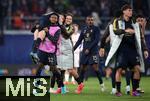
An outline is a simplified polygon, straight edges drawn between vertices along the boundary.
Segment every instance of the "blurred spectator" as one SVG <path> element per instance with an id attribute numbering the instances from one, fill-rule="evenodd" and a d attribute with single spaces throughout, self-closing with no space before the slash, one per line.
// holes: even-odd
<path id="1" fill-rule="evenodd" d="M 30 14 L 29 13 L 29 9 L 27 5 L 28 5 L 26 0 L 20 0 L 22 1 L 20 7 L 21 5 L 20 9 L 24 16 L 29 16 Z"/>
<path id="2" fill-rule="evenodd" d="M 23 15 L 21 11 L 19 10 L 18 9 L 13 17 L 13 25 L 14 29 L 20 29 L 24 28 L 24 23 L 22 17 L 23 19 Z"/>
<path id="3" fill-rule="evenodd" d="M 53 9 L 49 6 L 46 11 L 46 13 L 53 12 Z"/>
<path id="4" fill-rule="evenodd" d="M 107 24 L 113 15 L 116 10 L 120 9 L 122 5 L 126 4 L 127 3 L 131 4 L 136 12 L 141 13 L 145 16 L 147 17 L 149 16 L 150 8 L 150 3 L 149 5 L 150 0 L 8 0 L 7 2 L 12 2 L 12 5 L 8 5 L 6 6 L 10 6 L 6 8 L 11 8 L 10 13 L 12 14 L 16 13 L 16 11 L 20 10 L 20 11 L 24 16 L 26 18 L 30 18 L 28 17 L 34 18 L 38 17 L 47 12 L 52 12 L 52 11 L 64 14 L 67 12 L 71 12 L 77 17 L 81 19 L 87 16 L 92 14 L 93 16 L 93 12 L 96 12 L 97 14 L 101 19 L 101 22 L 104 24 L 101 27 L 105 28 Z M 5 0 L 0 0 L 1 1 L 7 1 Z M 77 21 L 80 22 L 82 21 Z M 11 26 L 13 25 L 8 25 Z M 7 3 L 9 4 L 11 3 Z M 26 25 L 26 22 L 25 23 Z"/>
<path id="5" fill-rule="evenodd" d="M 126 3 L 131 3 L 131 1 L 129 0 L 12 0 L 12 13 L 16 12 L 19 9 L 23 12 L 25 16 L 28 15 L 33 16 L 33 15 L 37 16 L 41 16 L 39 15 L 42 14 L 46 12 L 48 8 L 51 10 L 53 10 L 60 13 L 65 13 L 69 10 L 70 11 L 72 11 L 76 14 L 78 14 L 79 10 L 82 16 L 86 16 L 90 14 L 94 11 L 98 12 L 100 16 L 112 16 L 112 14 L 111 13 L 115 11 L 113 10 L 117 10 L 121 8 L 120 7 Z M 148 0 L 131 0 L 133 1 L 133 5 L 136 11 L 141 10 L 146 15 L 148 15 L 147 10 L 149 10 L 149 7 L 150 5 Z"/>
<path id="6" fill-rule="evenodd" d="M 110 16 L 110 13 L 109 4 L 108 0 L 101 0 L 100 5 L 100 14 L 102 17 L 106 17 Z"/>
<path id="7" fill-rule="evenodd" d="M 32 6 L 31 11 L 32 9 L 32 14 L 34 15 L 38 15 L 39 13 L 39 8 L 37 0 L 32 0 L 31 4 Z"/>
<path id="8" fill-rule="evenodd" d="M 70 4 L 69 5 L 69 0 L 54 0 L 54 10 L 59 13 L 63 13 L 62 12 L 66 13 Z"/>
<path id="9" fill-rule="evenodd" d="M 134 10 L 138 13 L 142 13 L 144 16 L 148 17 L 149 16 L 149 12 L 148 14 L 149 11 L 148 12 L 149 8 L 150 4 L 147 2 L 150 0 L 144 0 L 144 3 L 143 0 L 133 0 L 133 6 Z"/>
<path id="10" fill-rule="evenodd" d="M 97 12 L 92 12 L 92 15 L 95 20 L 94 21 L 94 25 L 96 26 L 100 26 L 102 23 L 99 16 Z"/>

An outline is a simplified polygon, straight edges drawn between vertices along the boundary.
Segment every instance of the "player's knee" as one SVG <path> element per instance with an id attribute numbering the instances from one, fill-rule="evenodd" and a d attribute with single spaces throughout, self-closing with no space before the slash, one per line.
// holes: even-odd
<path id="1" fill-rule="evenodd" d="M 95 66 L 93 66 L 93 68 L 95 71 L 99 71 L 98 65 L 97 67 Z"/>
<path id="2" fill-rule="evenodd" d="M 138 65 L 134 67 L 134 72 L 135 72 L 139 73 L 140 71 L 140 66 Z"/>

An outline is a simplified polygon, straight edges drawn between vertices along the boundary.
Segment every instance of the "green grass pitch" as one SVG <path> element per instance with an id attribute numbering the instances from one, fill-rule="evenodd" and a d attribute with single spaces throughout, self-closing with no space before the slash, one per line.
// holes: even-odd
<path id="1" fill-rule="evenodd" d="M 69 90 L 69 92 L 68 93 L 63 95 L 61 94 L 51 94 L 50 97 L 50 101 L 150 101 L 150 77 L 142 77 L 140 87 L 141 85 L 141 87 L 145 92 L 143 95 L 142 93 L 140 97 L 134 97 L 130 95 L 126 95 L 125 92 L 125 86 L 126 88 L 125 82 L 125 78 L 122 78 L 122 90 L 123 96 L 119 97 L 117 97 L 113 95 L 110 94 L 111 90 L 111 84 L 110 80 L 104 80 L 105 86 L 106 86 L 106 90 L 105 92 L 101 92 L 100 89 L 98 82 L 99 81 L 95 78 L 89 78 L 88 81 L 85 82 L 85 86 L 83 92 L 80 94 L 79 95 L 74 93 L 75 88 L 76 90 L 77 85 L 67 85 L 67 87 Z"/>
<path id="2" fill-rule="evenodd" d="M 111 90 L 111 81 L 109 80 L 105 80 L 104 78 L 105 87 L 106 85 L 106 90 L 105 92 L 101 92 L 100 89 L 97 78 L 89 78 L 88 81 L 84 82 L 85 84 L 85 86 L 83 92 L 80 94 L 79 95 L 74 93 L 75 89 L 76 89 L 77 85 L 67 85 L 68 90 L 69 88 L 69 93 L 63 95 L 61 94 L 50 94 L 50 101 L 150 101 L 150 77 L 142 77 L 140 86 L 141 86 L 142 90 L 143 88 L 145 92 L 143 95 L 142 93 L 140 97 L 134 97 L 130 95 L 126 95 L 125 92 L 125 86 L 126 88 L 125 82 L 125 78 L 122 78 L 122 90 L 123 96 L 121 97 L 117 97 L 113 95 L 110 94 Z M 4 84 L 5 80 L 0 80 L 1 88 L 0 86 L 0 101 L 4 101 L 2 100 L 2 96 L 1 94 L 5 94 L 5 88 Z M 37 98 L 36 97 L 27 97 L 28 99 L 32 99 L 34 101 L 46 101 L 48 101 L 43 98 L 44 97 L 40 97 L 41 100 L 37 100 Z M 22 101 L 30 101 L 22 97 L 21 100 Z M 11 100 L 14 101 L 20 101 L 19 99 L 17 100 Z M 7 97 L 7 99 L 12 99 L 8 97 Z M 17 82 L 19 80 L 16 80 L 16 84 Z M 6 99 L 5 101 L 7 101 Z"/>

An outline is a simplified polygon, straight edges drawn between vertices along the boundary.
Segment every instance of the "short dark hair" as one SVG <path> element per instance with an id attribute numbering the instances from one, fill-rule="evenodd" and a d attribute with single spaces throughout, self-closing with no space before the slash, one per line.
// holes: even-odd
<path id="1" fill-rule="evenodd" d="M 73 17 L 73 14 L 72 13 L 68 13 L 64 15 L 66 19 L 67 16 L 69 16 Z"/>
<path id="2" fill-rule="evenodd" d="M 75 23 L 72 25 L 79 27 L 79 25 Z"/>
<path id="3" fill-rule="evenodd" d="M 139 13 L 140 14 L 136 14 L 135 16 L 136 20 L 138 18 L 145 18 L 144 15 Z"/>
<path id="4" fill-rule="evenodd" d="M 93 18 L 93 16 L 92 15 L 89 15 L 85 18 Z"/>
<path id="5" fill-rule="evenodd" d="M 132 9 L 131 5 L 127 4 L 126 4 L 122 6 L 121 9 L 122 12 L 127 9 Z"/>
<path id="6" fill-rule="evenodd" d="M 50 14 L 50 16 L 54 15 L 58 17 L 59 19 L 59 14 L 55 12 L 54 12 Z"/>

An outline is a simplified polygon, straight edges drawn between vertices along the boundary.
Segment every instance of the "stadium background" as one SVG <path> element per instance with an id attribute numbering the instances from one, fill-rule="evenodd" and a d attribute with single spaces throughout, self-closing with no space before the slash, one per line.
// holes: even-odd
<path id="1" fill-rule="evenodd" d="M 73 13 L 74 17 L 74 23 L 80 24 L 80 28 L 83 26 L 84 20 L 86 16 L 90 14 L 94 16 L 96 20 L 96 21 L 95 25 L 99 26 L 101 30 L 102 35 L 105 28 L 110 20 L 114 15 L 115 11 L 121 8 L 121 6 L 127 2 L 131 4 L 135 13 L 136 12 L 143 14 L 147 19 L 148 21 L 146 28 L 146 36 L 145 34 L 147 44 L 149 49 L 150 49 L 150 27 L 149 23 L 150 9 L 150 0 L 0 0 L 0 75 L 8 71 L 8 75 L 33 75 L 34 73 L 34 69 L 36 66 L 32 64 L 32 62 L 29 56 L 30 50 L 31 52 L 31 47 L 33 38 L 33 34 L 29 31 L 34 22 L 39 19 L 39 17 L 43 14 L 47 12 L 55 11 L 62 14 L 69 12 Z M 150 59 L 149 57 L 146 61 L 146 68 L 150 68 Z M 88 75 L 93 75 L 92 72 L 87 72 L 90 74 Z"/>

